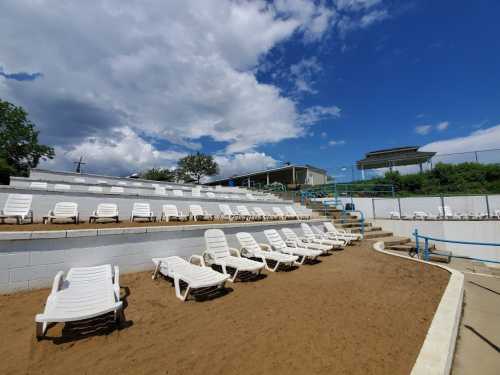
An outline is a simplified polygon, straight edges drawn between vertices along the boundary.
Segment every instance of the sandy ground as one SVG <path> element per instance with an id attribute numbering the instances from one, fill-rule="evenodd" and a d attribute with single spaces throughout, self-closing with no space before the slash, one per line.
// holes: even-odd
<path id="1" fill-rule="evenodd" d="M 303 266 L 290 272 L 270 273 L 260 280 L 230 284 L 226 294 L 207 301 L 190 301 L 183 303 L 176 299 L 171 283 L 164 279 L 152 281 L 149 273 L 126 274 L 121 279 L 122 291 L 128 305 L 125 311 L 128 324 L 119 330 L 102 319 L 85 326 L 59 324 L 48 330 L 49 338 L 37 343 L 35 337 L 34 315 L 41 310 L 49 290 L 43 290 L 0 297 L 0 374 L 200 374 L 409 374 L 448 280 L 448 273 L 437 268 L 372 252 L 370 242 L 321 258 L 321 263 Z"/>

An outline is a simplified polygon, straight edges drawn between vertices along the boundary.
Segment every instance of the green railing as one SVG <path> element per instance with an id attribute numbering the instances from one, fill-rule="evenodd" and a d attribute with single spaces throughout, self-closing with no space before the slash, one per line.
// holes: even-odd
<path id="1" fill-rule="evenodd" d="M 394 185 L 382 184 L 366 184 L 362 183 L 358 184 L 354 183 L 331 183 L 333 184 L 318 185 L 304 188 L 299 191 L 301 204 L 303 204 L 308 200 L 312 198 L 331 198 L 338 199 L 341 197 L 362 197 L 385 196 L 395 197 L 395 189 Z"/>

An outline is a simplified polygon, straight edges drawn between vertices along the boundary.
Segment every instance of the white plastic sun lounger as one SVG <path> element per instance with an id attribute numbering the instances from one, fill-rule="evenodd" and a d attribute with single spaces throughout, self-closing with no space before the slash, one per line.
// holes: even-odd
<path id="1" fill-rule="evenodd" d="M 117 205 L 113 203 L 102 203 L 98 205 L 97 210 L 92 213 L 92 214 L 89 218 L 89 223 L 94 222 L 95 222 L 100 219 L 108 219 L 115 220 L 117 223 L 119 220 L 119 214 Z"/>
<path id="2" fill-rule="evenodd" d="M 293 247 L 301 247 L 319 251 L 323 254 L 327 254 L 331 249 L 332 251 L 332 246 L 307 241 L 307 239 L 299 237 L 294 231 L 289 228 L 282 228 L 282 232 L 285 237 L 287 244 Z"/>
<path id="3" fill-rule="evenodd" d="M 156 217 L 150 207 L 150 204 L 145 202 L 134 202 L 133 207 L 131 215 L 131 221 L 135 221 L 135 219 L 146 219 L 149 221 L 156 221 Z"/>
<path id="4" fill-rule="evenodd" d="M 166 188 L 162 186 L 157 186 L 153 188 L 156 190 L 154 191 L 155 195 L 167 196 Z"/>
<path id="5" fill-rule="evenodd" d="M 184 214 L 180 211 L 178 210 L 176 205 L 168 204 L 164 205 L 163 204 L 162 211 L 161 220 L 169 221 L 173 219 L 180 221 L 185 221 L 189 219 L 189 216 Z"/>
<path id="6" fill-rule="evenodd" d="M 31 224 L 33 222 L 33 210 L 32 212 L 31 207 L 33 196 L 30 194 L 9 194 L 3 208 L 0 212 L 0 222 L 4 223 L 5 218 L 6 219 L 12 218 L 16 219 L 17 224 L 22 224 L 27 218 Z"/>
<path id="7" fill-rule="evenodd" d="M 247 207 L 244 205 L 238 205 L 237 208 L 237 210 L 240 216 L 241 217 L 245 220 L 252 220 L 254 217 L 249 211 Z"/>
<path id="8" fill-rule="evenodd" d="M 298 261 L 298 256 L 286 254 L 272 250 L 270 245 L 257 243 L 253 236 L 251 234 L 243 232 L 236 233 L 236 235 L 241 247 L 240 251 L 241 255 L 250 258 L 258 258 L 265 264 L 265 268 L 270 271 L 273 272 L 277 271 L 280 266 L 293 266 Z M 268 261 L 274 262 L 275 264 L 273 268 Z"/>
<path id="9" fill-rule="evenodd" d="M 206 211 L 204 211 L 200 205 L 189 205 L 189 211 L 194 221 L 203 220 L 212 220 L 214 219 L 213 215 L 208 214 Z"/>
<path id="10" fill-rule="evenodd" d="M 313 260 L 320 256 L 322 252 L 321 251 L 304 248 L 300 247 L 296 247 L 288 246 L 275 229 L 270 229 L 264 231 L 265 236 L 273 249 L 279 252 L 286 254 L 294 255 L 298 256 L 300 260 L 299 264 L 303 264 L 306 259 Z"/>
<path id="11" fill-rule="evenodd" d="M 69 191 L 71 190 L 71 186 L 67 184 L 55 184 L 53 188 L 58 191 Z"/>
<path id="12" fill-rule="evenodd" d="M 121 194 L 125 192 L 125 191 L 124 187 L 120 186 L 112 186 L 110 189 L 110 193 L 117 194 Z"/>
<path id="13" fill-rule="evenodd" d="M 80 321 L 93 318 L 107 313 L 114 312 L 116 322 L 124 322 L 123 306 L 120 300 L 119 271 L 117 266 L 112 269 L 111 265 L 102 265 L 102 266 L 79 268 L 71 268 L 65 277 L 62 271 L 58 272 L 54 279 L 52 289 L 45 306 L 44 313 L 36 315 L 35 320 L 37 328 L 36 332 L 37 338 L 42 338 L 45 334 L 49 323 Z"/>
<path id="14" fill-rule="evenodd" d="M 263 221 L 268 219 L 268 214 L 267 216 L 261 207 L 253 207 L 252 209 L 254 213 L 254 217 L 258 220 L 263 220 Z"/>
<path id="15" fill-rule="evenodd" d="M 174 197 L 183 197 L 183 191 L 178 189 L 174 189 L 172 192 Z"/>
<path id="16" fill-rule="evenodd" d="M 95 193 L 103 193 L 103 188 L 100 186 L 89 186 L 88 188 L 88 192 Z"/>
<path id="17" fill-rule="evenodd" d="M 174 280 L 175 292 L 178 299 L 186 301 L 190 293 L 195 290 L 200 293 L 210 292 L 214 289 L 220 288 L 224 288 L 225 283 L 229 278 L 229 276 L 215 271 L 210 268 L 205 266 L 204 259 L 200 256 L 194 255 L 190 258 L 189 262 L 182 258 L 177 256 L 173 256 L 164 258 L 153 258 L 152 260 L 155 265 L 155 270 L 152 279 L 156 279 L 159 273 Z M 183 292 L 181 282 L 187 284 Z M 199 265 L 194 264 L 195 260 Z"/>
<path id="18" fill-rule="evenodd" d="M 223 219 L 231 221 L 236 220 L 237 220 L 241 217 L 237 214 L 233 213 L 229 205 L 225 204 L 220 204 L 219 206 L 220 214 L 221 212 L 220 218 Z"/>
<path id="19" fill-rule="evenodd" d="M 30 189 L 45 190 L 47 190 L 48 186 L 47 182 L 39 182 L 35 181 L 30 183 Z"/>
<path id="20" fill-rule="evenodd" d="M 465 217 L 467 215 L 461 214 L 463 213 L 454 214 L 452 210 L 449 206 L 438 206 L 439 217 L 445 219 L 461 219 Z"/>
<path id="21" fill-rule="evenodd" d="M 315 234 L 311 228 L 308 223 L 301 223 L 301 228 L 304 234 L 304 238 L 309 242 L 317 243 L 330 246 L 332 248 L 344 248 L 348 243 L 344 240 L 338 240 L 326 238 L 328 237 L 324 235 Z"/>
<path id="22" fill-rule="evenodd" d="M 283 212 L 280 207 L 272 207 L 273 216 L 279 219 L 280 220 L 284 220 L 286 219 L 286 215 Z"/>
<path id="23" fill-rule="evenodd" d="M 201 197 L 201 189 L 197 188 L 192 188 L 191 192 L 191 196 L 197 198 Z"/>
<path id="24" fill-rule="evenodd" d="M 216 196 L 213 192 L 210 191 L 206 192 L 206 194 L 207 198 L 211 198 L 212 199 L 216 198 Z"/>
<path id="25" fill-rule="evenodd" d="M 353 240 L 360 240 L 362 239 L 362 235 L 357 233 L 348 232 L 345 230 L 341 230 L 337 229 L 333 223 L 329 222 L 323 222 L 323 224 L 328 233 L 332 233 L 337 235 L 339 237 L 349 238 Z"/>
<path id="26" fill-rule="evenodd" d="M 258 276 L 266 264 L 251 260 L 242 257 L 237 249 L 231 248 L 228 245 L 224 232 L 219 229 L 210 229 L 205 232 L 205 236 L 206 250 L 203 254 L 203 258 L 208 265 L 217 265 L 221 267 L 224 274 L 230 276 L 228 268 L 234 269 L 234 273 L 232 277 L 229 278 L 229 281 L 234 282 L 240 272 L 250 272 Z"/>
<path id="27" fill-rule="evenodd" d="M 289 206 L 285 206 L 284 208 L 285 210 L 285 214 L 287 218 L 292 219 L 299 219 L 299 215 L 297 213 L 293 208 L 294 207 Z"/>
<path id="28" fill-rule="evenodd" d="M 72 220 L 76 224 L 80 223 L 79 222 L 78 204 L 73 202 L 59 202 L 55 204 L 55 205 L 53 210 L 49 211 L 47 216 L 43 218 L 43 224 L 51 223 L 55 220 Z"/>

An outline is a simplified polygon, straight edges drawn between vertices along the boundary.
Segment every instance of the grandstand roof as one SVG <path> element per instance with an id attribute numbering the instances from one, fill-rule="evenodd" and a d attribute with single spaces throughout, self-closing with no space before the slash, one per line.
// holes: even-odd
<path id="1" fill-rule="evenodd" d="M 358 169 L 373 169 L 400 166 L 420 164 L 427 162 L 437 153 L 431 152 L 418 151 L 419 146 L 406 146 L 395 148 L 372 151 L 366 154 L 364 159 L 357 161 L 357 165 Z"/>

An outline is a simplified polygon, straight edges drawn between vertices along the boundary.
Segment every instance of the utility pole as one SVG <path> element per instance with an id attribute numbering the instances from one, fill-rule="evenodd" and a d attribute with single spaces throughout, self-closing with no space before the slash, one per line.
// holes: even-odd
<path id="1" fill-rule="evenodd" d="M 72 163 L 76 164 L 76 168 L 75 172 L 77 173 L 81 173 L 81 167 L 84 163 L 85 164 L 87 163 L 83 162 L 83 156 L 80 156 L 79 161 L 76 161 Z"/>

